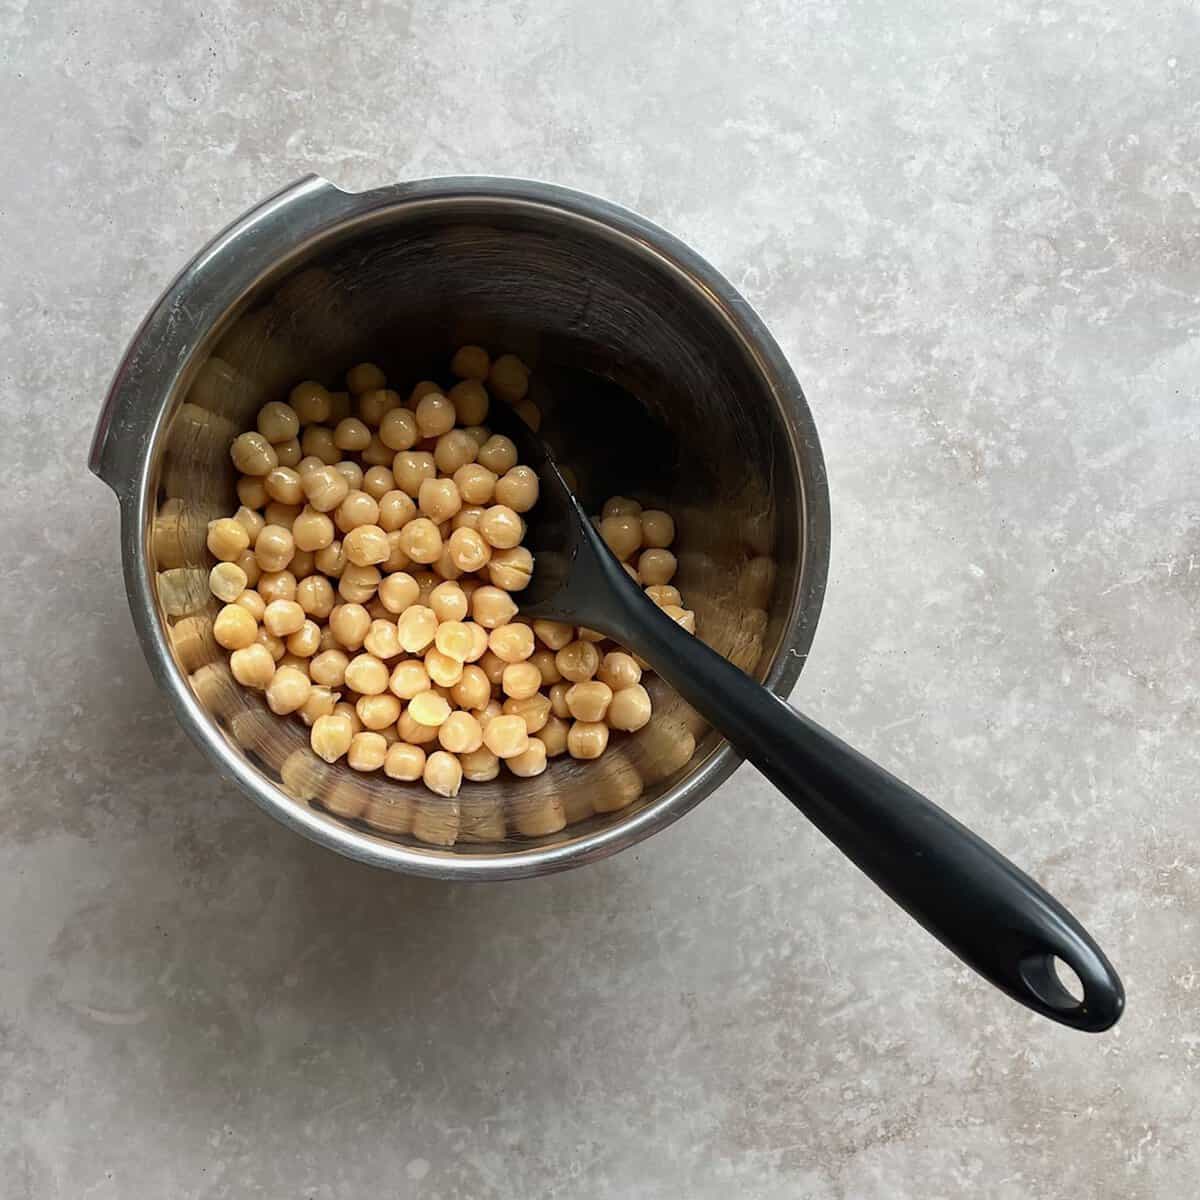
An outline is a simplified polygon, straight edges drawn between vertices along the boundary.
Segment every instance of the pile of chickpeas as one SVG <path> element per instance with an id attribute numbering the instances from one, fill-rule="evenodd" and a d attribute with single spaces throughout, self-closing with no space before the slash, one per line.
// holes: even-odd
<path id="1" fill-rule="evenodd" d="M 651 720 L 651 699 L 641 680 L 645 664 L 593 631 L 553 621 L 521 619 L 515 596 L 528 585 L 534 566 L 522 516 L 538 502 L 538 474 L 518 462 L 515 444 L 484 425 L 492 398 L 512 405 L 535 428 L 539 415 L 528 396 L 529 370 L 518 358 L 464 345 L 451 359 L 452 387 L 421 380 L 403 399 L 376 364 L 362 363 L 348 371 L 343 392 L 306 380 L 293 388 L 286 402 L 268 402 L 257 414 L 256 429 L 237 436 L 231 447 L 240 505 L 234 515 L 209 523 L 210 590 L 223 603 L 212 630 L 239 684 L 263 693 L 272 713 L 298 716 L 310 729 L 311 750 L 327 762 L 423 784 L 439 796 L 456 797 L 463 781 L 492 781 L 504 766 L 516 777 L 536 777 L 557 754 L 592 760 L 604 753 L 611 730 L 634 732 Z M 595 520 L 604 539 L 655 602 L 692 633 L 696 624 L 675 587 L 674 522 L 668 514 L 616 496 Z"/>

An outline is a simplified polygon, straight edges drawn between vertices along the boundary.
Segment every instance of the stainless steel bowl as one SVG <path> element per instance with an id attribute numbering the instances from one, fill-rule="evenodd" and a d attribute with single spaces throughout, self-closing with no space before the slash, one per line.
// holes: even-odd
<path id="1" fill-rule="evenodd" d="M 121 501 L 123 570 L 132 614 L 151 668 L 184 727 L 220 770 L 274 817 L 325 846 L 370 864 L 443 878 L 509 878 L 563 869 L 628 847 L 684 814 L 737 766 L 737 755 L 678 698 L 659 690 L 654 721 L 589 765 L 559 759 L 538 779 L 466 786 L 457 803 L 438 801 L 418 787 L 328 766 L 309 752 L 304 726 L 277 718 L 235 685 L 210 632 L 216 606 L 206 587 L 205 524 L 235 504 L 228 444 L 262 405 L 305 377 L 333 381 L 353 362 L 372 357 L 402 381 L 427 376 L 454 346 L 468 340 L 519 354 L 533 366 L 549 432 L 576 469 L 588 498 L 631 489 L 677 516 L 681 586 L 705 640 L 786 697 L 799 674 L 820 613 L 828 556 L 828 498 L 819 441 L 801 390 L 773 338 L 730 284 L 688 248 L 639 216 L 593 197 L 539 183 L 487 178 L 440 178 L 351 195 L 309 176 L 251 210 L 201 251 L 173 282 L 136 334 L 112 382 L 89 463 Z M 638 400 L 633 410 L 590 411 L 555 379 L 560 368 L 585 368 L 621 385 Z"/>

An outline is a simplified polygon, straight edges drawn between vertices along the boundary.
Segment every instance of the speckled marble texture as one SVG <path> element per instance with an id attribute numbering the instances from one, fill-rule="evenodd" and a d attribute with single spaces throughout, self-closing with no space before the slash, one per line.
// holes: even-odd
<path id="1" fill-rule="evenodd" d="M 0 1194 L 20 1200 L 137 1198 L 875 1200 L 921 1198 L 1186 1200 L 1200 1171 L 1200 826 L 1196 655 L 1200 590 L 1200 20 L 1191 4 L 1069 2 L 649 4 L 536 0 L 136 6 L 129 0 L 0 0 L 0 382 L 5 612 L 0 680 Z M 679 825 L 624 856 L 553 880 L 457 889 L 374 873 L 302 842 L 219 782 L 164 709 L 135 643 L 118 574 L 116 504 L 83 466 L 102 392 L 123 345 L 165 281 L 208 236 L 258 198 L 310 169 L 352 188 L 428 174 L 477 171 L 545 177 L 630 204 L 691 242 L 742 286 L 794 361 L 821 429 L 831 477 L 835 550 L 825 615 L 795 701 L 953 809 L 1060 893 L 1104 942 L 1127 980 L 1130 1009 L 1116 1033 L 1088 1038 L 1037 1020 L 991 991 L 897 913 L 748 769 Z"/>

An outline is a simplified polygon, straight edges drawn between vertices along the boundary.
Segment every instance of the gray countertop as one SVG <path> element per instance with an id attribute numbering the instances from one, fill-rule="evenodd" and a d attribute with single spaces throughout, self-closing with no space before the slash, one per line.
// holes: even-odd
<path id="1" fill-rule="evenodd" d="M 179 6 L 170 21 L 126 0 L 0 3 L 0 141 L 8 170 L 0 210 L 0 392 L 5 515 L 0 854 L 0 1192 L 23 1198 L 722 1198 L 1167 1198 L 1190 1197 L 1200 1165 L 1200 806 L 1197 802 L 1200 380 L 1200 22 L 1189 4 L 985 3 L 449 2 Z M 991 991 L 887 903 L 748 769 L 674 828 L 624 855 L 564 876 L 509 885 L 449 887 L 372 872 L 304 843 L 217 779 L 165 710 L 135 642 L 119 577 L 115 502 L 83 468 L 92 425 L 117 355 L 167 278 L 208 236 L 258 198 L 311 169 L 353 189 L 414 176 L 476 171 L 546 178 L 628 203 L 689 241 L 734 280 L 770 324 L 806 387 L 828 458 L 835 525 L 826 610 L 795 701 L 960 815 L 1065 897 L 1122 969 L 1130 1005 L 1118 1030 L 1097 1039 L 1052 1027 Z"/>

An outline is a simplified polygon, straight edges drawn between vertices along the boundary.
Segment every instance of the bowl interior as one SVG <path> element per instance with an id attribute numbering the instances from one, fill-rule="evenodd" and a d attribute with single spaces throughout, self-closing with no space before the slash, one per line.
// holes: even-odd
<path id="1" fill-rule="evenodd" d="M 448 355 L 466 341 L 520 355 L 533 369 L 532 396 L 544 415 L 543 433 L 574 472 L 591 512 L 609 495 L 624 494 L 673 513 L 677 526 L 678 585 L 705 641 L 752 674 L 769 679 L 803 618 L 805 486 L 785 396 L 720 299 L 669 258 L 617 227 L 547 207 L 474 197 L 457 204 L 404 204 L 333 231 L 256 288 L 221 322 L 184 374 L 152 453 L 151 482 L 158 500 L 146 535 L 163 625 L 177 666 L 230 745 L 290 799 L 371 837 L 437 854 L 501 854 L 575 839 L 661 803 L 703 776 L 722 740 L 672 692 L 651 681 L 656 716 L 635 735 L 615 735 L 602 759 L 588 764 L 560 758 L 539 778 L 465 785 L 456 801 L 440 800 L 420 787 L 324 764 L 309 751 L 305 726 L 272 716 L 259 697 L 236 686 L 210 629 L 218 604 L 207 592 L 206 522 L 237 507 L 228 445 L 267 400 L 284 399 L 293 383 L 312 377 L 338 389 L 345 369 L 362 359 L 379 362 L 402 395 L 420 378 L 448 381 Z M 584 368 L 621 385 L 637 401 L 600 403 L 563 382 L 561 368 Z"/>

